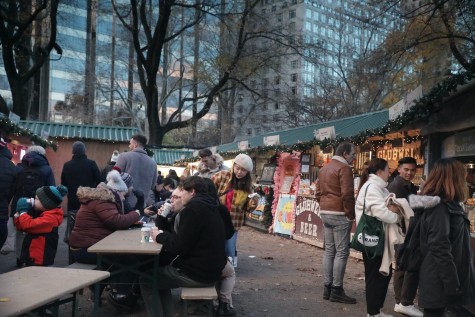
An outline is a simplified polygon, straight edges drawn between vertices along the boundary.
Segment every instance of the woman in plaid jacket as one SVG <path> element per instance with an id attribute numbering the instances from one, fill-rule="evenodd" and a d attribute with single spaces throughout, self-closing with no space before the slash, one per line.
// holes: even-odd
<path id="1" fill-rule="evenodd" d="M 230 214 L 235 230 L 233 237 L 226 241 L 226 255 L 232 258 L 233 265 L 237 267 L 237 251 L 236 246 L 238 230 L 243 226 L 246 213 L 256 207 L 257 203 L 255 200 L 251 200 L 248 196 L 252 191 L 252 179 L 250 174 L 253 169 L 253 163 L 251 158 L 247 155 L 243 154 L 238 154 L 234 160 L 234 164 L 232 170 L 221 171 L 215 174 L 211 178 L 217 189 L 219 198 L 221 203 L 226 206 Z"/>

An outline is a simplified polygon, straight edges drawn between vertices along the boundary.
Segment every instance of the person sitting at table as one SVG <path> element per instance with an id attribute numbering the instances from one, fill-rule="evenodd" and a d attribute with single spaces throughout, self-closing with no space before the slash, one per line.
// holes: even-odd
<path id="1" fill-rule="evenodd" d="M 196 176 L 191 176 L 182 181 L 181 201 L 186 206 L 181 210 L 177 233 L 166 232 L 155 227 L 152 231 L 152 238 L 157 242 L 162 244 L 162 249 L 176 255 L 175 259 L 168 265 L 161 267 L 155 272 L 147 272 L 151 275 L 155 274 L 156 280 L 152 281 L 145 277 L 140 277 L 140 283 L 142 295 L 148 316 L 174 316 L 174 306 L 171 289 L 181 287 L 206 287 L 214 285 L 221 277 L 221 273 L 226 264 L 226 258 L 224 250 L 225 232 L 223 222 L 217 210 L 216 202 L 207 192 L 207 186 L 203 178 Z M 155 286 L 159 293 L 159 297 L 153 297 L 152 290 Z"/>
<path id="2" fill-rule="evenodd" d="M 19 198 L 16 206 L 17 210 L 14 216 L 14 223 L 17 229 L 27 233 L 23 241 L 20 259 L 27 266 L 50 266 L 54 264 L 59 238 L 58 232 L 58 228 L 62 223 L 64 214 L 60 205 L 64 197 L 68 191 L 64 185 L 57 186 L 44 186 L 37 189 L 35 200 L 29 201 L 24 197 Z"/>
<path id="3" fill-rule="evenodd" d="M 107 175 L 108 183 L 100 183 L 96 188 L 84 187 L 79 187 L 77 193 L 78 198 L 81 204 L 77 214 L 75 224 L 70 236 L 70 249 L 73 260 L 80 263 L 97 264 L 97 254 L 86 251 L 88 248 L 109 235 L 116 230 L 126 229 L 135 224 L 140 219 L 140 214 L 138 210 L 124 214 L 124 197 L 128 190 L 118 171 L 113 170 Z M 135 278 L 134 274 L 121 274 L 118 279 L 125 282 L 119 285 L 123 288 L 129 290 Z"/>

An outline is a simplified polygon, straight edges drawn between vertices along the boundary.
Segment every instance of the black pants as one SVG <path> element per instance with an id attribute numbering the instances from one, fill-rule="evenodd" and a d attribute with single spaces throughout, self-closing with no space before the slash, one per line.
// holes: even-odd
<path id="1" fill-rule="evenodd" d="M 412 305 L 414 304 L 414 299 L 416 295 L 419 281 L 419 273 L 417 272 L 402 271 L 395 269 L 394 274 L 393 283 L 396 303 L 400 303 L 405 306 Z"/>
<path id="2" fill-rule="evenodd" d="M 365 270 L 366 303 L 367 309 L 367 313 L 370 315 L 374 315 L 379 314 L 381 309 L 384 305 L 385 300 L 388 288 L 392 273 L 392 267 L 390 267 L 390 272 L 388 276 L 382 275 L 379 271 L 382 261 L 382 257 L 377 257 L 373 259 L 369 259 L 364 253 L 363 258 Z"/>
<path id="3" fill-rule="evenodd" d="M 396 266 L 394 271 L 393 282 L 395 296 L 395 300 L 398 305 L 400 303 L 405 306 L 414 305 L 414 300 L 417 293 L 418 286 L 419 282 L 419 273 L 417 272 L 402 271 Z M 398 251 L 398 245 L 396 245 L 396 254 L 395 252 L 396 261 L 397 263 Z"/>
<path id="4" fill-rule="evenodd" d="M 436 308 L 428 309 L 430 308 L 425 308 L 423 312 L 423 316 L 426 317 L 440 317 L 444 316 L 445 310 L 445 308 Z"/>

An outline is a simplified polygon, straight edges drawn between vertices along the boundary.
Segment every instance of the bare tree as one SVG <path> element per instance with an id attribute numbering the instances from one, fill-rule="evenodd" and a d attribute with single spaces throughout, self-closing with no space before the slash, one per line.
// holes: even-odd
<path id="1" fill-rule="evenodd" d="M 29 116 L 28 109 L 32 90 L 29 81 L 39 72 L 41 68 L 50 57 L 50 52 L 54 49 L 61 54 L 61 49 L 56 43 L 56 17 L 59 0 L 42 0 L 33 2 L 29 1 L 12 0 L 0 2 L 0 36 L 2 48 L 2 53 L 3 63 L 10 87 L 13 103 L 12 111 L 18 114 L 21 118 L 25 119 Z M 38 35 L 33 37 L 33 32 Z"/>

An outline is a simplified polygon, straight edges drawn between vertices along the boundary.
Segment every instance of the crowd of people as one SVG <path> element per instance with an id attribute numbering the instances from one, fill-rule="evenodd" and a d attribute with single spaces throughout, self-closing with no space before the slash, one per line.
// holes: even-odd
<path id="1" fill-rule="evenodd" d="M 346 304 L 355 304 L 357 300 L 344 293 L 343 281 L 350 245 L 350 232 L 354 220 L 358 226 L 363 214 L 373 217 L 383 224 L 384 239 L 378 240 L 385 245 L 383 254 L 363 254 L 367 316 L 387 317 L 392 315 L 383 312 L 388 286 L 394 271 L 393 283 L 396 303 L 394 311 L 409 316 L 420 317 L 444 316 L 449 311 L 458 316 L 470 315 L 459 308 L 463 305 L 475 303 L 475 271 L 470 240 L 469 220 L 462 204 L 467 198 L 466 171 L 462 163 L 454 159 L 439 159 L 431 169 L 426 181 L 418 188 L 411 182 L 416 174 L 417 162 L 412 156 L 399 159 L 397 171 L 388 187 L 390 174 L 388 162 L 381 158 L 373 158 L 364 165 L 355 200 L 352 166 L 356 147 L 352 143 L 343 142 L 336 149 L 332 161 L 320 169 L 316 189 L 325 235 L 323 299 Z M 414 303 L 417 293 L 419 306 L 423 311 L 417 308 Z"/>
<path id="2" fill-rule="evenodd" d="M 225 167 L 222 157 L 206 149 L 199 151 L 200 165 L 196 174 L 179 176 L 172 168 L 164 178 L 157 170 L 156 163 L 144 150 L 147 140 L 142 134 L 131 137 L 128 152 L 114 151 L 106 167 L 101 172 L 95 161 L 87 159 L 85 144 L 77 140 L 72 147 L 72 159 L 64 164 L 61 176 L 61 185 L 57 186 L 43 148 L 35 145 L 29 147 L 20 164 L 14 165 L 4 139 L 0 140 L 0 247 L 10 234 L 16 242 L 17 267 L 34 265 L 53 266 L 59 239 L 58 230 L 64 215 L 61 205 L 64 196 L 68 197 L 67 212 L 75 217 L 66 232 L 71 262 L 97 264 L 96 254 L 88 252 L 88 248 L 116 230 L 152 223 L 151 238 L 162 245 L 158 268 L 154 273 L 157 278 L 153 280 L 125 271 L 107 282 L 111 288 L 106 298 L 120 310 L 135 311 L 138 298 L 142 298 L 149 316 L 174 316 L 173 288 L 217 286 L 218 304 L 215 310 L 215 316 L 236 316 L 231 295 L 236 281 L 238 231 L 243 226 L 246 213 L 256 208 L 257 198 L 252 195 L 251 173 L 254 167 L 252 159 L 246 154 L 236 155 L 232 168 Z M 319 170 L 315 194 L 320 205 L 320 215 L 324 225 L 323 299 L 344 304 L 356 304 L 356 299 L 346 294 L 343 283 L 350 247 L 351 227 L 360 222 L 363 214 L 374 217 L 383 223 L 386 236 L 383 255 L 370 256 L 363 252 L 367 316 L 392 316 L 382 311 L 392 275 L 396 303 L 394 311 L 410 316 L 444 316 L 446 311 L 473 301 L 475 297 L 475 272 L 470 242 L 469 223 L 462 205 L 466 198 L 465 167 L 455 159 L 441 159 L 434 164 L 424 185 L 419 188 L 412 183 L 417 167 L 416 160 L 408 156 L 399 161 L 397 172 L 391 182 L 388 161 L 376 157 L 365 164 L 355 196 L 352 166 L 355 156 L 355 145 L 343 141 L 336 149 L 332 160 Z M 108 261 L 127 266 L 143 262 L 140 256 L 118 254 Z M 140 265 L 139 270 L 146 272 L 154 268 L 148 265 Z M 402 265 L 408 256 L 418 264 Z M 11 234 L 7 228 L 10 219 L 15 229 Z M 159 298 L 153 298 L 152 289 L 158 290 Z M 113 266 L 102 266 L 102 270 L 116 270 Z M 414 305 L 417 293 L 419 306 L 423 312 Z"/>

